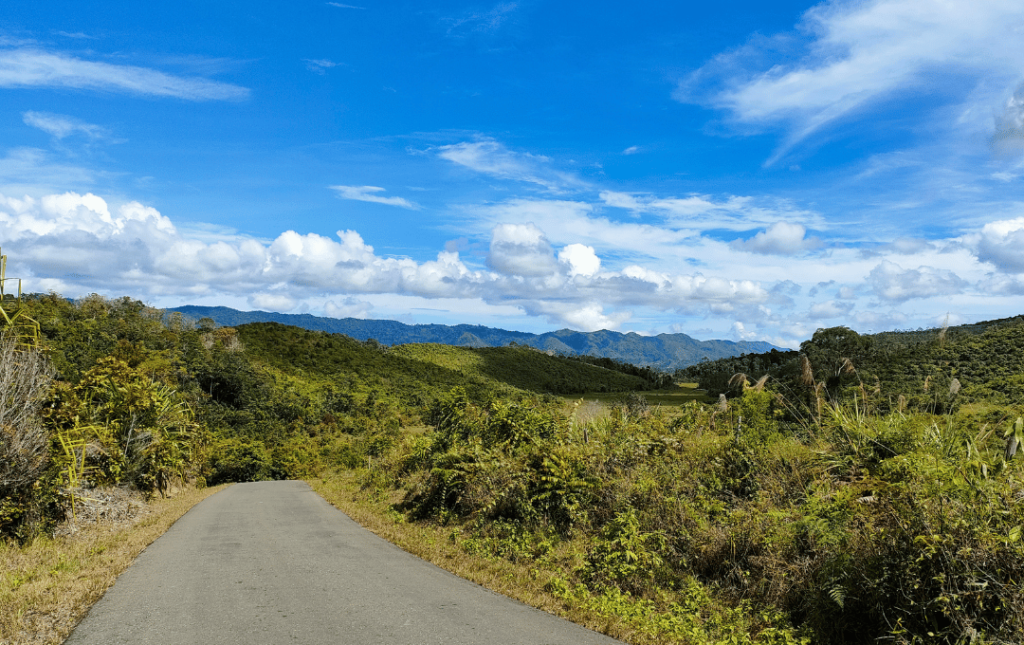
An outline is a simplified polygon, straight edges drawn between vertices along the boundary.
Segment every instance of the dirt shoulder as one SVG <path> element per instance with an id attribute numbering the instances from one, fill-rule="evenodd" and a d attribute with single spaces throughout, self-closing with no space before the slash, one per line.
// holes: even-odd
<path id="1" fill-rule="evenodd" d="M 76 507 L 76 520 L 61 524 L 52 537 L 39 537 L 24 546 L 0 541 L 0 645 L 45 645 L 61 643 L 94 604 L 143 550 L 196 504 L 223 487 L 177 491 L 172 497 L 147 501 L 136 493 L 115 489 L 81 491 Z"/>

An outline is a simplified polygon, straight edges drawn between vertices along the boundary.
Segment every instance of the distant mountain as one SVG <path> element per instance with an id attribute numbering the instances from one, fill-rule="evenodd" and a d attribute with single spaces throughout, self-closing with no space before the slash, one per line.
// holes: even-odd
<path id="1" fill-rule="evenodd" d="M 473 347 L 501 347 L 513 342 L 563 354 L 607 357 L 640 366 L 650 366 L 665 370 L 674 370 L 695 364 L 706 358 L 713 360 L 746 354 L 767 352 L 776 347 L 766 342 L 737 342 L 722 340 L 698 341 L 685 334 L 663 334 L 656 336 L 643 336 L 631 332 L 626 334 L 610 331 L 580 332 L 567 329 L 541 334 L 511 331 L 476 325 L 442 325 L 438 324 L 410 325 L 395 321 L 346 318 L 340 319 L 313 316 L 308 314 L 287 314 L 256 311 L 244 312 L 229 308 L 186 305 L 168 309 L 197 320 L 208 317 L 220 326 L 235 326 L 256 322 L 276 322 L 306 329 L 344 334 L 361 341 L 372 339 L 387 345 L 418 343 L 433 343 Z"/>

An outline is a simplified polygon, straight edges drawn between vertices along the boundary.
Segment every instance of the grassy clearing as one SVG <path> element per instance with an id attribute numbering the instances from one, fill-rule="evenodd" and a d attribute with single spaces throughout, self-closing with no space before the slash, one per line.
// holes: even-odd
<path id="1" fill-rule="evenodd" d="M 154 500 L 131 522 L 101 522 L 80 527 L 73 535 L 54 538 L 42 536 L 20 546 L 12 542 L 0 542 L 0 559 L 2 574 L 0 581 L 0 645 L 37 645 L 61 643 L 92 606 L 146 547 L 167 531 L 170 526 L 196 504 L 224 487 L 182 491 L 173 498 Z"/>

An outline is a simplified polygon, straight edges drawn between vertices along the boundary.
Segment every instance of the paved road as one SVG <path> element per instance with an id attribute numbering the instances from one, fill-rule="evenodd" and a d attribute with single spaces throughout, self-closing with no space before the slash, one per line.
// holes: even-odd
<path id="1" fill-rule="evenodd" d="M 303 482 L 263 482 L 230 486 L 196 506 L 138 557 L 65 642 L 71 645 L 110 645 L 329 644 L 390 645 L 415 644 L 612 644 L 616 641 L 501 596 L 414 557 L 365 530 L 324 501 Z"/>

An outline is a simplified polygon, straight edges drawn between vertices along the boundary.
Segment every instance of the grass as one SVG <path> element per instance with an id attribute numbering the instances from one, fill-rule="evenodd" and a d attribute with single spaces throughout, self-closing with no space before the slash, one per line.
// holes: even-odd
<path id="1" fill-rule="evenodd" d="M 703 390 L 698 389 L 697 384 L 692 383 L 674 385 L 664 389 L 639 392 L 648 402 L 651 406 L 677 406 L 692 401 L 708 403 L 712 402 Z M 624 396 L 624 392 L 588 392 L 581 395 L 570 395 L 561 397 L 568 401 L 583 399 L 585 401 L 596 401 L 610 406 L 621 400 Z"/>
<path id="2" fill-rule="evenodd" d="M 648 628 L 641 616 L 631 616 L 642 620 L 631 620 L 628 611 L 610 611 L 606 599 L 565 589 L 565 579 L 572 577 L 572 571 L 582 565 L 585 545 L 579 540 L 564 540 L 540 560 L 530 559 L 514 562 L 498 557 L 481 555 L 467 551 L 466 545 L 473 540 L 464 539 L 463 528 L 453 524 L 442 527 L 432 523 L 410 522 L 390 507 L 396 500 L 372 495 L 361 489 L 357 471 L 342 471 L 317 479 L 307 480 L 311 487 L 326 500 L 368 530 L 414 555 L 486 588 L 593 630 L 636 645 L 646 645 L 699 642 L 686 638 L 674 638 Z M 630 608 L 634 615 L 640 603 L 630 602 Z"/>
<path id="3" fill-rule="evenodd" d="M 37 645 L 62 643 L 90 608 L 149 544 L 165 533 L 170 526 L 196 504 L 224 487 L 185 490 L 173 498 L 152 500 L 144 512 L 128 523 L 101 522 L 80 528 L 75 534 L 64 537 L 39 537 L 24 545 L 0 541 L 0 645 Z"/>

